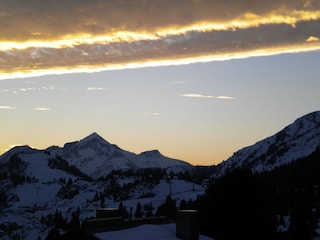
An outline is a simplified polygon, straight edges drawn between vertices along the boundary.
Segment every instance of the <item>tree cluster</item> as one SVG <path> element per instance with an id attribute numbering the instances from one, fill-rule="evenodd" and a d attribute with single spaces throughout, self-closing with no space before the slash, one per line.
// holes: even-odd
<path id="1" fill-rule="evenodd" d="M 58 239 L 60 236 L 60 230 L 67 231 L 71 231 L 80 229 L 80 220 L 79 218 L 80 214 L 80 210 L 78 207 L 77 210 L 72 212 L 70 221 L 67 220 L 67 218 L 63 217 L 61 211 L 56 210 L 54 214 L 48 214 L 47 216 L 43 216 L 41 219 L 41 223 L 51 228 L 46 238 L 46 240 L 51 240 Z"/>
<path id="2" fill-rule="evenodd" d="M 65 184 L 63 184 L 55 196 L 61 199 L 71 199 L 77 195 L 79 194 L 79 187 L 75 184 L 73 184 L 73 182 L 71 178 L 69 178 L 68 182 Z"/>
<path id="3" fill-rule="evenodd" d="M 167 216 L 167 217 L 175 220 L 176 218 L 176 212 L 177 210 L 176 205 L 176 201 L 174 199 L 173 200 L 169 194 L 166 198 L 165 203 L 159 206 L 156 213 L 157 216 Z"/>
<path id="4" fill-rule="evenodd" d="M 113 198 L 113 200 L 118 201 L 123 201 L 128 199 L 135 194 L 135 188 L 143 186 L 144 190 L 152 189 L 154 185 L 158 184 L 165 176 L 165 170 L 158 168 L 150 168 L 146 169 L 130 170 L 124 171 L 118 170 L 114 170 L 107 176 L 101 180 L 106 182 L 106 188 L 104 192 L 104 196 Z M 147 191 L 142 194 L 139 198 L 153 197 L 155 195 L 151 191 Z M 126 179 L 131 177 L 134 181 L 122 184 L 118 184 L 120 179 Z"/>
<path id="5" fill-rule="evenodd" d="M 71 174 L 74 176 L 78 177 L 87 181 L 92 181 L 92 178 L 87 175 L 74 166 L 70 166 L 68 162 L 60 156 L 56 154 L 55 158 L 53 158 L 49 159 L 48 164 L 49 167 L 53 169 L 59 169 Z"/>
<path id="6" fill-rule="evenodd" d="M 10 180 L 13 185 L 15 186 L 26 182 L 31 183 L 29 182 L 34 182 L 38 181 L 33 177 L 27 176 L 24 175 L 24 170 L 27 166 L 27 163 L 23 162 L 20 157 L 19 154 L 13 154 L 9 159 L 7 163 L 2 163 L 0 166 L 0 180 Z"/>

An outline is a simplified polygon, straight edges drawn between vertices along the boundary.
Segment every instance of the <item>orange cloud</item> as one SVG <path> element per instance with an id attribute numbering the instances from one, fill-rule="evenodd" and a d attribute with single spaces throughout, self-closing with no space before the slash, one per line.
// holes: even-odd
<path id="1" fill-rule="evenodd" d="M 318 37 L 310 36 L 305 40 L 308 42 L 319 42 L 319 38 Z"/>

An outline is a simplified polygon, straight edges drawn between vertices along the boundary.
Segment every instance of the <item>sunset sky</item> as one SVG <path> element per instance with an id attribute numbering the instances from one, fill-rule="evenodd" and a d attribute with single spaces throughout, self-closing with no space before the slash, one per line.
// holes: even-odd
<path id="1" fill-rule="evenodd" d="M 97 132 L 108 141 L 126 150 L 138 153 L 146 150 L 157 149 L 167 156 L 202 165 L 216 164 L 226 159 L 239 149 L 252 144 L 273 134 L 303 115 L 320 109 L 320 0 L 241 0 L 237 1 L 215 0 L 54 0 L 0 0 L 0 154 L 16 145 L 28 145 L 42 149 L 52 145 L 63 146 L 64 143 L 81 139 L 93 132 Z"/>

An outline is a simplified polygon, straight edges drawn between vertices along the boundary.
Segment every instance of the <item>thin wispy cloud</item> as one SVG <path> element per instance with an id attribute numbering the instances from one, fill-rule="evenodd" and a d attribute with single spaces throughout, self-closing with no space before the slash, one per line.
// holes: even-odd
<path id="1" fill-rule="evenodd" d="M 234 97 L 226 96 L 218 96 L 214 98 L 219 99 L 224 99 L 231 100 L 236 99 Z"/>
<path id="2" fill-rule="evenodd" d="M 145 112 L 144 115 L 151 116 L 159 116 L 162 114 L 158 112 Z"/>
<path id="3" fill-rule="evenodd" d="M 185 84 L 185 81 L 174 81 L 172 82 L 170 83 L 172 84 Z"/>
<path id="4" fill-rule="evenodd" d="M 4 110 L 12 110 L 17 109 L 15 107 L 6 105 L 2 105 L 1 107 L 0 105 L 0 111 L 1 109 Z"/>
<path id="5" fill-rule="evenodd" d="M 7 89 L 0 89 L 0 92 L 9 92 L 11 90 Z"/>
<path id="6" fill-rule="evenodd" d="M 90 91 L 101 91 L 105 89 L 102 87 L 88 87 L 87 90 Z"/>
<path id="7" fill-rule="evenodd" d="M 29 87 L 19 88 L 19 91 L 23 92 L 38 91 L 51 91 L 56 90 L 56 87 L 52 85 L 47 85 L 49 86 L 35 86 Z M 34 85 L 35 83 L 36 82 L 28 81 L 23 81 L 29 85 Z"/>
<path id="8" fill-rule="evenodd" d="M 105 1 L 94 0 L 86 1 L 70 0 L 66 1 L 32 0 L 25 1 L 11 0 L 0 2 L 0 50 L 1 78 L 20 77 L 28 75 L 40 75 L 53 73 L 76 72 L 88 72 L 131 67 L 152 66 L 175 64 L 183 64 L 202 61 L 218 60 L 284 53 L 319 50 L 320 1 L 316 0 L 272 0 L 268 1 L 260 0 L 244 0 L 234 1 L 212 0 L 182 0 L 168 1 L 158 0 L 148 1 L 144 0 L 128 1 L 111 0 Z"/>
<path id="9" fill-rule="evenodd" d="M 50 91 L 56 90 L 58 89 L 54 88 L 56 87 L 51 85 L 49 86 L 25 87 L 16 88 L 6 89 L 0 89 L 0 93 L 7 93 L 22 94 L 26 94 L 30 92 Z"/>
<path id="10" fill-rule="evenodd" d="M 51 109 L 46 107 L 36 107 L 32 109 L 35 111 L 51 111 Z"/>
<path id="11" fill-rule="evenodd" d="M 219 96 L 205 95 L 193 93 L 188 93 L 184 94 L 181 94 L 178 96 L 192 98 L 196 98 L 213 99 L 221 99 L 232 100 L 236 98 L 229 96 Z"/>

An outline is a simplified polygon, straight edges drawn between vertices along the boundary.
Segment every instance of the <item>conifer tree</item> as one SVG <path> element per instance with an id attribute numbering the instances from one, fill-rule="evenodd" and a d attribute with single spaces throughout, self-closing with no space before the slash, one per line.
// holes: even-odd
<path id="1" fill-rule="evenodd" d="M 140 202 L 138 202 L 135 213 L 135 218 L 142 218 L 143 216 L 142 207 Z"/>

